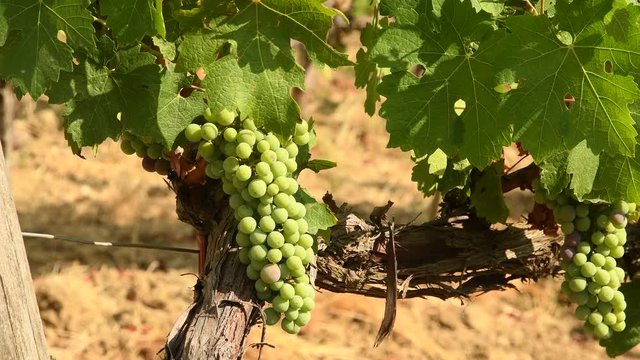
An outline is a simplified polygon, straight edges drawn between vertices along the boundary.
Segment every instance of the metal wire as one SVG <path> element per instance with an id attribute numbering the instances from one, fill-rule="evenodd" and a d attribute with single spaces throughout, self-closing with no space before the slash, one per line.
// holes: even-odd
<path id="1" fill-rule="evenodd" d="M 175 247 L 166 246 L 132 243 L 115 242 L 95 241 L 86 240 L 69 237 L 43 233 L 27 232 L 22 232 L 22 236 L 25 238 L 44 239 L 52 239 L 66 241 L 81 244 L 108 247 L 140 248 L 145 249 L 151 249 L 156 250 L 178 252 L 198 254 L 200 250 L 196 249 Z"/>

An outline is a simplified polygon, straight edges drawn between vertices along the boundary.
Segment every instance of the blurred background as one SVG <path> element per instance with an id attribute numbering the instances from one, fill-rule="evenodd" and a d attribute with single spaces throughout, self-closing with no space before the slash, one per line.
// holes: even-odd
<path id="1" fill-rule="evenodd" d="M 371 348 L 384 311 L 384 300 L 324 291 L 317 295 L 312 321 L 298 336 L 290 336 L 276 327 L 267 329 L 266 341 L 274 346 L 263 349 L 262 359 L 475 359 L 606 359 L 606 354 L 593 340 L 586 338 L 568 303 L 559 296 L 559 279 L 546 279 L 534 284 L 517 284 L 517 290 L 485 294 L 463 304 L 459 300 L 417 299 L 399 301 L 395 331 L 378 349 Z M 160 176 L 142 171 L 139 158 L 122 155 L 117 144 L 109 140 L 94 153 L 89 149 L 83 153 L 85 160 L 73 155 L 63 139 L 61 108 L 48 105 L 45 98 L 35 100 L 25 97 L 15 105 L 9 153 L 10 182 L 23 231 L 43 232 L 91 240 L 148 243 L 196 248 L 193 230 L 176 219 L 174 195 Z M 26 246 L 50 353 L 56 359 L 156 359 L 173 322 L 191 302 L 198 258 L 192 255 L 148 250 L 101 248 L 49 240 L 25 239 Z M 388 140 L 384 120 L 364 114 L 364 90 L 355 89 L 352 69 L 334 70 L 310 68 L 306 80 L 306 92 L 299 98 L 305 117 L 314 117 L 319 141 L 313 157 L 337 161 L 338 167 L 318 175 L 308 171 L 302 173 L 300 183 L 319 199 L 328 190 L 339 203 L 348 202 L 360 215 L 367 216 L 373 207 L 395 202 L 388 215 L 399 222 L 430 220 L 437 210 L 437 199 L 424 198 L 411 181 L 412 164 L 409 153 L 384 148 Z M 359 45 L 359 30 L 367 21 L 368 0 L 334 2 L 351 17 L 351 24 L 337 23 L 338 30 L 331 34 L 331 41 L 354 58 Z M 508 202 L 516 214 L 532 204 L 527 194 L 516 194 Z M 255 327 L 249 342 L 259 341 L 261 328 Z M 245 359 L 257 359 L 258 351 L 249 347 Z M 640 359 L 640 351 L 634 350 L 621 359 Z"/>

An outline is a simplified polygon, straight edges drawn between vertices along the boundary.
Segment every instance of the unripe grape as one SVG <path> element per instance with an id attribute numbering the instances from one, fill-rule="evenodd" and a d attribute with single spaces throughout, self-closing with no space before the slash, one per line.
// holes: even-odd
<path id="1" fill-rule="evenodd" d="M 616 259 L 622 258 L 624 255 L 624 247 L 620 246 L 616 246 L 616 247 L 611 249 L 610 254 L 610 256 Z"/>
<path id="2" fill-rule="evenodd" d="M 282 259 L 282 252 L 278 249 L 270 249 L 267 254 L 267 260 L 272 263 L 275 264 L 279 263 Z"/>
<path id="3" fill-rule="evenodd" d="M 312 263 L 315 257 L 315 253 L 312 248 L 307 248 L 306 251 L 306 256 L 303 260 L 303 264 L 306 265 Z"/>
<path id="4" fill-rule="evenodd" d="M 131 155 L 136 153 L 136 151 L 133 147 L 130 140 L 126 139 L 122 139 L 120 143 L 120 147 L 121 151 L 127 155 Z"/>
<path id="5" fill-rule="evenodd" d="M 282 247 L 285 243 L 285 239 L 283 235 L 278 231 L 273 231 L 268 234 L 267 239 L 267 243 L 270 247 L 274 249 L 278 249 Z"/>
<path id="6" fill-rule="evenodd" d="M 309 276 L 305 274 L 305 275 L 298 277 L 297 277 L 294 279 L 296 283 L 300 283 L 309 284 L 310 282 Z"/>
<path id="7" fill-rule="evenodd" d="M 581 218 L 576 218 L 574 221 L 574 226 L 577 231 L 584 232 L 588 231 L 590 229 L 591 223 L 590 219 L 587 217 L 579 217 Z"/>
<path id="8" fill-rule="evenodd" d="M 597 246 L 595 251 L 605 256 L 607 256 L 610 254 L 610 250 L 605 244 L 601 244 Z"/>
<path id="9" fill-rule="evenodd" d="M 603 269 L 598 269 L 593 277 L 593 280 L 599 285 L 603 286 L 607 285 L 610 281 L 610 277 L 609 272 Z"/>
<path id="10" fill-rule="evenodd" d="M 601 214 L 596 219 L 596 223 L 597 227 L 603 230 L 606 229 L 606 228 L 609 223 L 609 219 L 607 215 Z"/>
<path id="11" fill-rule="evenodd" d="M 293 244 L 289 243 L 284 243 L 280 249 L 284 258 L 288 258 L 294 255 L 295 251 L 295 247 Z"/>
<path id="12" fill-rule="evenodd" d="M 227 157 L 223 162 L 223 168 L 225 172 L 230 173 L 235 173 L 239 167 L 240 165 L 238 159 L 234 157 Z"/>
<path id="13" fill-rule="evenodd" d="M 592 234 L 591 238 L 591 242 L 596 245 L 599 245 L 604 243 L 605 235 L 600 231 L 596 231 Z"/>
<path id="14" fill-rule="evenodd" d="M 284 163 L 285 160 L 289 159 L 289 154 L 287 150 L 283 148 L 277 148 L 279 149 L 275 149 L 276 157 L 277 155 L 277 160 Z"/>
<path id="15" fill-rule="evenodd" d="M 266 216 L 270 216 L 272 211 L 272 207 L 271 204 L 265 204 L 261 202 L 260 201 L 256 207 L 258 214 L 259 214 L 264 217 Z"/>
<path id="16" fill-rule="evenodd" d="M 264 310 L 265 319 L 265 323 L 268 325 L 275 325 L 279 320 L 280 322 L 281 314 L 274 309 L 272 308 L 268 308 Z"/>
<path id="17" fill-rule="evenodd" d="M 575 227 L 573 223 L 574 222 L 561 222 L 560 225 L 561 231 L 565 234 L 569 234 L 574 232 L 575 231 Z"/>
<path id="18" fill-rule="evenodd" d="M 291 305 L 291 301 L 290 303 L 290 307 L 288 311 L 286 312 L 285 313 L 285 317 L 287 320 L 291 320 L 293 321 L 297 319 L 299 312 L 297 309 L 292 309 Z"/>
<path id="19" fill-rule="evenodd" d="M 250 182 L 247 188 L 249 193 L 251 197 L 259 199 L 260 198 L 265 195 L 267 190 L 267 186 L 264 181 L 263 181 L 259 179 L 255 179 Z"/>
<path id="20" fill-rule="evenodd" d="M 289 301 L 290 305 L 290 310 L 292 309 L 297 310 L 301 308 L 303 304 L 303 299 L 302 297 L 298 295 L 294 295 Z"/>
<path id="21" fill-rule="evenodd" d="M 267 234 L 258 228 L 256 230 L 249 235 L 252 245 L 257 245 L 264 244 L 267 238 Z"/>
<path id="22" fill-rule="evenodd" d="M 285 164 L 279 161 L 275 161 L 270 164 L 271 168 L 274 178 L 276 178 L 280 176 L 285 176 L 287 173 L 287 168 Z"/>
<path id="23" fill-rule="evenodd" d="M 279 265 L 271 263 L 273 264 L 268 264 L 261 269 L 260 276 L 261 280 L 266 284 L 272 284 L 280 280 L 281 274 L 280 270 Z"/>
<path id="24" fill-rule="evenodd" d="M 591 251 L 591 247 L 589 243 L 590 242 L 584 241 L 580 243 L 579 243 L 576 249 L 577 252 L 585 254 L 585 255 L 590 253 Z"/>
<path id="25" fill-rule="evenodd" d="M 285 234 L 285 242 L 294 245 L 296 245 L 300 238 L 300 234 L 297 232 L 293 233 L 291 233 Z"/>
<path id="26" fill-rule="evenodd" d="M 272 305 L 275 311 L 277 311 L 281 313 L 283 313 L 289 309 L 289 301 L 283 298 L 277 294 L 272 301 Z"/>
<path id="27" fill-rule="evenodd" d="M 602 285 L 600 285 L 594 282 L 589 282 L 587 286 L 587 290 L 590 294 L 595 295 L 596 295 L 600 292 Z"/>
<path id="28" fill-rule="evenodd" d="M 589 307 L 582 305 L 583 306 L 578 306 L 575 311 L 575 317 L 582 321 L 586 320 L 591 313 L 591 309 Z"/>
<path id="29" fill-rule="evenodd" d="M 253 120 L 248 118 L 242 122 L 242 127 L 245 129 L 253 131 L 257 130 L 257 128 Z"/>
<path id="30" fill-rule="evenodd" d="M 229 127 L 230 128 L 226 128 L 223 132 L 223 137 L 226 142 L 231 143 L 235 141 L 237 136 L 237 130 L 233 128 Z"/>
<path id="31" fill-rule="evenodd" d="M 305 121 L 303 121 L 299 123 L 296 123 L 294 133 L 294 135 L 302 135 L 308 133 L 308 123 Z"/>
<path id="32" fill-rule="evenodd" d="M 235 152 L 238 157 L 242 159 L 247 159 L 251 156 L 252 150 L 251 145 L 248 144 L 243 142 L 238 144 L 235 149 Z"/>
<path id="33" fill-rule="evenodd" d="M 605 256 L 605 264 L 602 266 L 604 270 L 612 270 L 616 268 L 617 264 L 616 260 L 613 257 L 609 256 Z"/>
<path id="34" fill-rule="evenodd" d="M 569 281 L 569 286 L 571 290 L 577 293 L 582 291 L 586 289 L 587 283 L 585 279 L 580 277 L 575 277 Z"/>
<path id="35" fill-rule="evenodd" d="M 596 273 L 598 269 L 594 264 L 590 262 L 586 262 L 581 268 L 581 275 L 586 278 L 590 278 L 594 276 Z"/>
<path id="36" fill-rule="evenodd" d="M 274 230 L 276 225 L 272 218 L 269 216 L 264 216 L 260 219 L 259 224 L 259 226 L 261 230 L 268 233 Z"/>
<path id="37" fill-rule="evenodd" d="M 606 338 L 609 336 L 610 330 L 608 326 L 603 323 L 600 323 L 594 326 L 594 333 L 597 337 L 601 339 Z"/>
<path id="38" fill-rule="evenodd" d="M 615 332 L 622 332 L 626 327 L 626 323 L 623 321 L 621 321 L 611 326 L 611 330 L 612 330 Z"/>
<path id="39" fill-rule="evenodd" d="M 598 305 L 599 301 L 598 297 L 595 295 L 591 295 L 590 294 L 589 299 L 586 304 L 589 308 L 594 308 Z"/>
<path id="40" fill-rule="evenodd" d="M 286 263 L 280 263 L 278 264 L 281 270 L 281 277 L 282 279 L 286 279 L 290 277 L 291 274 L 290 271 L 286 265 Z"/>
<path id="41" fill-rule="evenodd" d="M 236 173 L 236 177 L 241 181 L 246 181 L 250 179 L 252 174 L 251 168 L 249 166 L 245 165 L 240 165 L 237 170 Z"/>
<path id="42" fill-rule="evenodd" d="M 626 244 L 627 240 L 627 234 L 625 230 L 623 229 L 619 229 L 621 230 L 616 231 L 615 235 L 618 237 L 618 245 L 623 246 Z"/>
<path id="43" fill-rule="evenodd" d="M 300 311 L 308 311 L 312 310 L 315 306 L 315 303 L 313 299 L 314 298 L 306 297 L 304 298 L 303 299 L 303 304 L 301 308 L 300 307 Z"/>
<path id="44" fill-rule="evenodd" d="M 622 200 L 618 200 L 613 203 L 613 207 L 614 209 L 619 211 L 622 212 L 623 215 L 629 213 L 630 207 L 628 203 Z"/>
<path id="45" fill-rule="evenodd" d="M 569 300 L 574 303 L 578 305 L 586 305 L 589 300 L 589 295 L 586 291 L 583 291 L 579 292 L 573 292 L 569 294 Z M 571 287 L 571 282 L 570 285 Z"/>
<path id="46" fill-rule="evenodd" d="M 244 129 L 239 131 L 236 137 L 236 141 L 239 143 L 245 143 L 249 145 L 251 147 L 256 144 L 256 139 L 255 135 L 252 131 Z"/>
<path id="47" fill-rule="evenodd" d="M 607 286 L 603 286 L 601 289 L 600 293 L 598 295 L 598 299 L 599 297 L 600 301 L 608 302 L 612 300 L 614 296 L 615 292 L 611 287 Z"/>
<path id="48" fill-rule="evenodd" d="M 273 174 L 270 173 L 265 176 L 259 176 L 259 179 L 263 180 L 265 183 L 269 185 L 270 184 L 273 182 Z"/>
<path id="49" fill-rule="evenodd" d="M 280 191 L 279 187 L 276 184 L 272 183 L 267 186 L 267 194 L 271 196 L 273 196 L 277 195 Z"/>
<path id="50" fill-rule="evenodd" d="M 256 220 L 252 217 L 248 216 L 241 219 L 238 225 L 238 230 L 243 233 L 247 234 L 251 234 L 256 228 L 257 224 Z"/>
<path id="51" fill-rule="evenodd" d="M 162 145 L 158 144 L 151 144 L 147 149 L 147 156 L 153 159 L 158 159 L 162 158 L 163 150 L 164 150 Z"/>
<path id="52" fill-rule="evenodd" d="M 218 136 L 219 132 L 217 127 L 213 124 L 211 123 L 207 123 L 201 126 L 201 136 L 203 140 L 208 141 L 214 140 Z"/>
<path id="53" fill-rule="evenodd" d="M 298 245 L 299 245 L 305 249 L 311 248 L 313 245 L 314 240 L 312 236 L 308 234 L 305 233 L 305 234 L 300 235 L 300 240 L 299 238 Z"/>
<path id="54" fill-rule="evenodd" d="M 268 250 L 266 246 L 262 245 L 255 245 L 250 248 L 250 250 L 249 255 L 252 260 L 257 261 L 265 261 L 266 259 L 267 252 Z"/>
<path id="55" fill-rule="evenodd" d="M 286 209 L 281 208 L 277 207 L 278 208 L 273 209 L 271 215 L 276 224 L 282 224 L 286 221 L 288 217 L 288 213 Z"/>
<path id="56" fill-rule="evenodd" d="M 617 319 L 617 322 L 624 322 L 626 319 L 626 313 L 622 311 L 619 311 L 614 313 Z"/>
<path id="57" fill-rule="evenodd" d="M 308 144 L 310 140 L 310 136 L 309 133 L 304 133 L 306 134 L 298 135 L 294 136 L 293 139 L 294 143 L 295 143 L 300 146 Z"/>
<path id="58" fill-rule="evenodd" d="M 268 286 L 263 280 L 259 279 L 254 283 L 254 286 L 255 290 L 259 293 L 264 293 L 270 290 Z"/>
<path id="59" fill-rule="evenodd" d="M 274 283 L 269 285 L 270 289 L 277 292 L 281 288 L 284 283 L 284 281 L 282 280 L 279 280 L 275 282 Z M 282 274 L 281 276 L 281 279 L 283 278 Z M 282 269 L 280 266 L 278 267 L 281 269 Z"/>
<path id="60" fill-rule="evenodd" d="M 287 259 L 286 264 L 287 268 L 292 272 L 293 272 L 300 269 L 304 269 L 301 258 L 297 256 L 293 255 Z M 295 249 L 294 252 L 295 254 Z"/>
<path id="61" fill-rule="evenodd" d="M 589 214 L 589 208 L 587 204 L 577 204 L 575 208 L 576 216 L 579 217 L 587 217 Z"/>
<path id="62" fill-rule="evenodd" d="M 274 204 L 279 207 L 284 208 L 285 208 L 289 205 L 290 201 L 289 196 L 286 194 L 282 193 L 278 193 L 278 194 L 274 196 Z"/>
<path id="63" fill-rule="evenodd" d="M 617 276 L 619 280 L 623 281 L 625 277 L 625 273 L 623 269 L 619 267 L 615 267 L 613 270 L 617 273 L 618 276 Z"/>
<path id="64" fill-rule="evenodd" d="M 237 209 L 241 206 L 245 204 L 245 202 L 244 200 L 239 193 L 235 193 L 231 195 L 229 199 L 229 204 L 232 209 Z"/>
<path id="65" fill-rule="evenodd" d="M 298 229 L 298 224 L 295 220 L 291 219 L 287 219 L 282 225 L 283 227 L 283 231 L 285 234 L 294 234 L 294 233 L 298 235 L 299 227 Z"/>
<path id="66" fill-rule="evenodd" d="M 606 258 L 602 254 L 596 253 L 592 254 L 590 260 L 596 267 L 602 267 L 604 266 L 606 262 Z"/>
<path id="67" fill-rule="evenodd" d="M 226 110 L 228 109 L 224 109 L 214 115 L 214 120 L 221 125 L 225 126 L 229 126 L 230 125 L 234 122 L 236 115 L 234 111 Z"/>
<path id="68" fill-rule="evenodd" d="M 268 142 L 265 140 L 259 140 L 256 145 L 256 150 L 257 148 L 258 152 L 263 153 L 266 151 L 270 150 L 270 146 Z"/>
<path id="69" fill-rule="evenodd" d="M 298 295 L 304 298 L 314 298 L 315 296 L 315 292 L 312 286 L 308 284 L 304 284 L 300 283 L 294 285 L 296 295 Z"/>
<path id="70" fill-rule="evenodd" d="M 285 300 L 289 300 L 293 298 L 296 294 L 295 289 L 291 284 L 285 283 L 282 287 L 279 292 L 280 297 Z"/>
<path id="71" fill-rule="evenodd" d="M 289 143 L 291 144 L 287 145 L 285 149 L 286 149 L 289 155 L 289 158 L 294 158 L 298 155 L 299 151 L 299 150 L 298 146 L 294 143 Z"/>
<path id="72" fill-rule="evenodd" d="M 296 222 L 298 223 L 298 227 L 300 234 L 302 234 L 307 233 L 308 229 L 308 222 L 304 219 L 297 219 Z"/>
<path id="73" fill-rule="evenodd" d="M 237 241 L 238 246 L 242 247 L 246 247 L 251 245 L 250 239 L 250 235 L 238 232 L 235 237 L 236 243 Z"/>
<path id="74" fill-rule="evenodd" d="M 295 319 L 295 324 L 299 326 L 304 326 L 308 324 L 311 318 L 311 315 L 309 311 L 300 311 L 296 320 Z"/>
<path id="75" fill-rule="evenodd" d="M 281 145 L 280 142 L 276 136 L 270 133 L 265 136 L 265 140 L 268 141 L 269 144 L 271 149 L 274 150 L 278 149 Z"/>
<path id="76" fill-rule="evenodd" d="M 238 251 L 238 256 L 239 260 L 242 264 L 246 265 L 250 264 L 251 260 L 249 256 L 249 248 L 243 248 Z"/>
<path id="77" fill-rule="evenodd" d="M 188 141 L 193 142 L 198 142 L 202 139 L 202 135 L 201 126 L 197 124 L 192 123 L 187 126 L 184 131 L 186 137 Z"/>
<path id="78" fill-rule="evenodd" d="M 277 161 L 277 157 L 276 153 L 272 150 L 265 150 L 261 155 L 260 159 L 264 162 L 271 165 Z"/>
<path id="79" fill-rule="evenodd" d="M 580 266 L 584 265 L 587 261 L 587 257 L 585 254 L 581 253 L 578 253 L 574 255 L 573 259 L 573 263 L 578 266 Z"/>
<path id="80" fill-rule="evenodd" d="M 606 313 L 603 317 L 603 323 L 609 326 L 611 326 L 617 323 L 617 319 L 614 313 Z"/>
<path id="81" fill-rule="evenodd" d="M 294 321 L 284 318 L 281 323 L 281 328 L 286 332 L 293 335 L 293 334 L 297 334 L 300 330 L 300 326 L 298 326 Z"/>
<path id="82" fill-rule="evenodd" d="M 259 279 L 260 275 L 259 271 L 257 270 L 256 270 L 250 266 L 247 266 L 246 270 L 246 274 L 249 279 L 255 281 Z"/>
<path id="83" fill-rule="evenodd" d="M 296 171 L 297 169 L 297 162 L 294 160 L 296 159 L 285 159 L 284 163 L 287 169 L 287 170 L 288 173 L 292 173 Z"/>
<path id="84" fill-rule="evenodd" d="M 614 234 L 608 234 L 605 236 L 604 243 L 605 245 L 611 249 L 615 248 L 618 244 L 618 237 Z"/>
<path id="85" fill-rule="evenodd" d="M 601 323 L 603 319 L 603 316 L 600 314 L 596 312 L 594 312 L 588 315 L 587 321 L 591 324 L 595 326 Z"/>

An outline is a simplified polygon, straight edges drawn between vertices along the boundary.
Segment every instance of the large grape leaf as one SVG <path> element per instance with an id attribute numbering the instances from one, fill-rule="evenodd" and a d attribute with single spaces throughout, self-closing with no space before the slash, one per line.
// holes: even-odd
<path id="1" fill-rule="evenodd" d="M 569 154 L 567 160 L 567 173 L 571 175 L 571 180 L 570 187 L 578 200 L 584 199 L 586 195 L 592 191 L 594 181 L 599 167 L 600 159 L 600 155 L 589 149 L 585 140 L 576 146 Z"/>
<path id="2" fill-rule="evenodd" d="M 210 24 L 211 29 L 187 34 L 179 49 L 178 65 L 180 69 L 194 70 L 203 67 L 207 75 L 202 83 L 211 108 L 215 112 L 224 108 L 237 109 L 244 115 L 254 118 L 257 123 L 264 124 L 267 129 L 286 137 L 292 133 L 294 123 L 299 116 L 299 108 L 291 96 L 292 87 L 304 88 L 303 69 L 296 64 L 291 44 L 291 38 L 301 41 L 312 58 L 333 67 L 351 64 L 344 55 L 334 50 L 324 40 L 336 12 L 324 6 L 321 1 L 293 0 L 266 0 L 257 2 L 245 0 L 236 2 L 239 11 L 231 17 L 216 17 Z M 221 47 L 226 44 L 231 44 L 227 55 L 220 57 Z"/>
<path id="3" fill-rule="evenodd" d="M 501 148 L 510 143 L 510 129 L 497 115 L 500 96 L 493 88 L 495 43 L 502 33 L 496 32 L 490 15 L 484 12 L 477 13 L 469 1 L 448 0 L 442 5 L 441 18 L 437 19 L 415 11 L 426 7 L 421 3 L 397 1 L 399 7 L 389 10 L 397 21 L 382 31 L 378 41 L 371 50 L 371 57 L 382 67 L 391 67 L 395 72 L 384 77 L 377 90 L 388 99 L 383 103 L 380 113 L 387 121 L 387 129 L 390 134 L 389 146 L 413 151 L 419 157 L 441 148 L 449 157 L 467 158 L 473 165 L 482 168 L 500 156 Z M 416 64 L 426 67 L 424 75 L 420 78 L 410 71 Z M 461 114 L 454 107 L 462 100 L 464 110 Z M 405 5 L 413 6 L 408 10 Z"/>
<path id="4" fill-rule="evenodd" d="M 618 200 L 623 200 L 633 202 L 640 202 L 640 149 L 636 148 L 636 156 L 633 158 L 616 155 L 610 155 L 605 153 L 600 156 L 600 163 L 593 185 L 593 190 L 588 197 L 595 199 L 600 199 L 611 202 Z"/>
<path id="5" fill-rule="evenodd" d="M 515 124 L 515 138 L 540 161 L 562 148 L 572 148 L 586 138 L 588 147 L 596 154 L 602 150 L 627 156 L 634 156 L 636 131 L 627 105 L 640 96 L 640 92 L 630 73 L 634 71 L 633 63 L 640 64 L 640 43 L 635 35 L 626 37 L 624 41 L 616 41 L 607 29 L 608 13 L 612 9 L 611 0 L 576 1 L 567 6 L 558 6 L 556 15 L 557 27 L 545 16 L 516 16 L 505 20 L 510 33 L 502 41 L 503 55 L 499 57 L 500 65 L 511 78 L 506 80 L 518 82 L 520 86 L 511 92 L 501 108 L 501 116 L 507 118 Z M 637 33 L 629 23 L 626 29 L 616 29 L 620 33 L 615 35 Z M 615 64 L 615 71 L 611 71 L 611 64 Z"/>
<path id="6" fill-rule="evenodd" d="M 471 204 L 475 209 L 477 215 L 486 219 L 492 223 L 498 223 L 506 220 L 509 214 L 509 211 L 505 203 L 503 194 L 501 181 L 503 162 L 496 162 L 491 166 L 486 168 L 475 181 L 471 189 L 470 200 Z"/>
<path id="7" fill-rule="evenodd" d="M 100 3 L 100 10 L 101 14 L 106 16 L 108 26 L 112 31 L 114 36 L 122 46 L 130 43 L 139 41 L 144 35 L 156 35 L 155 22 L 156 10 L 152 3 L 154 0 L 132 0 L 128 1 L 116 0 L 102 0 Z"/>
<path id="8" fill-rule="evenodd" d="M 607 354 L 611 357 L 620 356 L 635 346 L 640 343 L 640 307 L 636 306 L 640 301 L 640 279 L 637 278 L 629 283 L 623 284 L 619 289 L 624 293 L 626 302 L 631 305 L 625 311 L 626 317 L 625 322 L 627 327 L 621 332 L 613 332 L 612 336 L 608 339 L 600 340 L 600 344 L 606 348 Z"/>
<path id="9" fill-rule="evenodd" d="M 16 88 L 16 92 L 21 96 L 28 92 L 35 98 L 41 95 L 52 82 L 57 81 L 61 71 L 72 71 L 73 49 L 80 47 L 90 49 L 95 47 L 93 35 L 92 16 L 86 8 L 90 2 L 86 0 L 70 0 L 62 2 L 55 0 L 5 0 L 0 2 L 0 12 L 5 18 L 8 29 L 4 31 L 7 40 L 0 50 L 0 74 L 12 80 Z"/>
<path id="10" fill-rule="evenodd" d="M 196 92 L 185 98 L 180 95 L 180 89 L 188 85 L 189 79 L 183 75 L 161 67 L 155 63 L 155 57 L 147 53 L 141 53 L 139 46 L 112 54 L 104 53 L 103 57 L 112 61 L 94 62 L 92 58 L 79 57 L 80 64 L 70 73 L 62 73 L 59 82 L 53 85 L 50 91 L 50 101 L 54 103 L 65 103 L 65 134 L 73 151 L 78 154 L 81 147 L 97 145 L 109 138 L 117 139 L 124 128 L 141 137 L 172 148 L 178 136 L 189 123 L 204 110 L 203 94 Z"/>

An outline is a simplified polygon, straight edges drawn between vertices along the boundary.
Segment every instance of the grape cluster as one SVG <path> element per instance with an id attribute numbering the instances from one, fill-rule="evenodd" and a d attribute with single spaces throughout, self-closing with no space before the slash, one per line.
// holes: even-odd
<path id="1" fill-rule="evenodd" d="M 619 288 L 625 276 L 624 270 L 617 266 L 617 259 L 622 258 L 627 237 L 625 228 L 627 224 L 627 214 L 635 212 L 636 204 L 618 201 L 611 205 L 580 203 L 563 193 L 551 197 L 540 184 L 534 184 L 536 202 L 544 204 L 551 209 L 565 236 L 564 243 L 560 253 L 561 265 L 565 272 L 565 278 L 561 287 L 562 291 L 567 294 L 570 300 L 578 305 L 574 315 L 579 319 L 585 321 L 585 329 L 600 339 L 611 337 L 612 332 L 619 332 L 625 329 L 625 310 L 627 306 L 624 295 Z"/>
<path id="2" fill-rule="evenodd" d="M 167 175 L 170 169 L 170 163 L 166 156 L 166 152 L 164 148 L 161 144 L 145 141 L 128 132 L 124 132 L 121 137 L 120 147 L 123 152 L 128 155 L 132 155 L 135 154 L 142 159 L 142 167 L 149 172 L 155 172 L 161 175 Z"/>
<path id="3" fill-rule="evenodd" d="M 192 123 L 183 131 L 186 139 L 197 146 L 198 155 L 207 161 L 205 172 L 211 179 L 221 179 L 224 191 L 229 197 L 229 202 L 238 223 L 235 240 L 239 248 L 238 255 L 241 262 L 247 265 L 246 274 L 254 283 L 258 298 L 272 303 L 264 312 L 267 325 L 273 325 L 282 319 L 281 326 L 288 333 L 295 334 L 310 321 L 310 312 L 313 308 L 315 292 L 306 273 L 306 267 L 313 261 L 315 254 L 313 249 L 314 239 L 308 232 L 309 225 L 305 219 L 306 207 L 294 198 L 300 187 L 293 175 L 298 166 L 296 159 L 299 150 L 298 145 L 308 144 L 310 137 L 308 123 L 304 121 L 296 124 L 294 136 L 282 143 L 273 133 L 266 133 L 257 128 L 253 120 L 249 118 L 242 120 L 232 111 L 224 110 L 215 115 L 208 108 L 204 115 L 206 122 L 202 124 Z"/>

